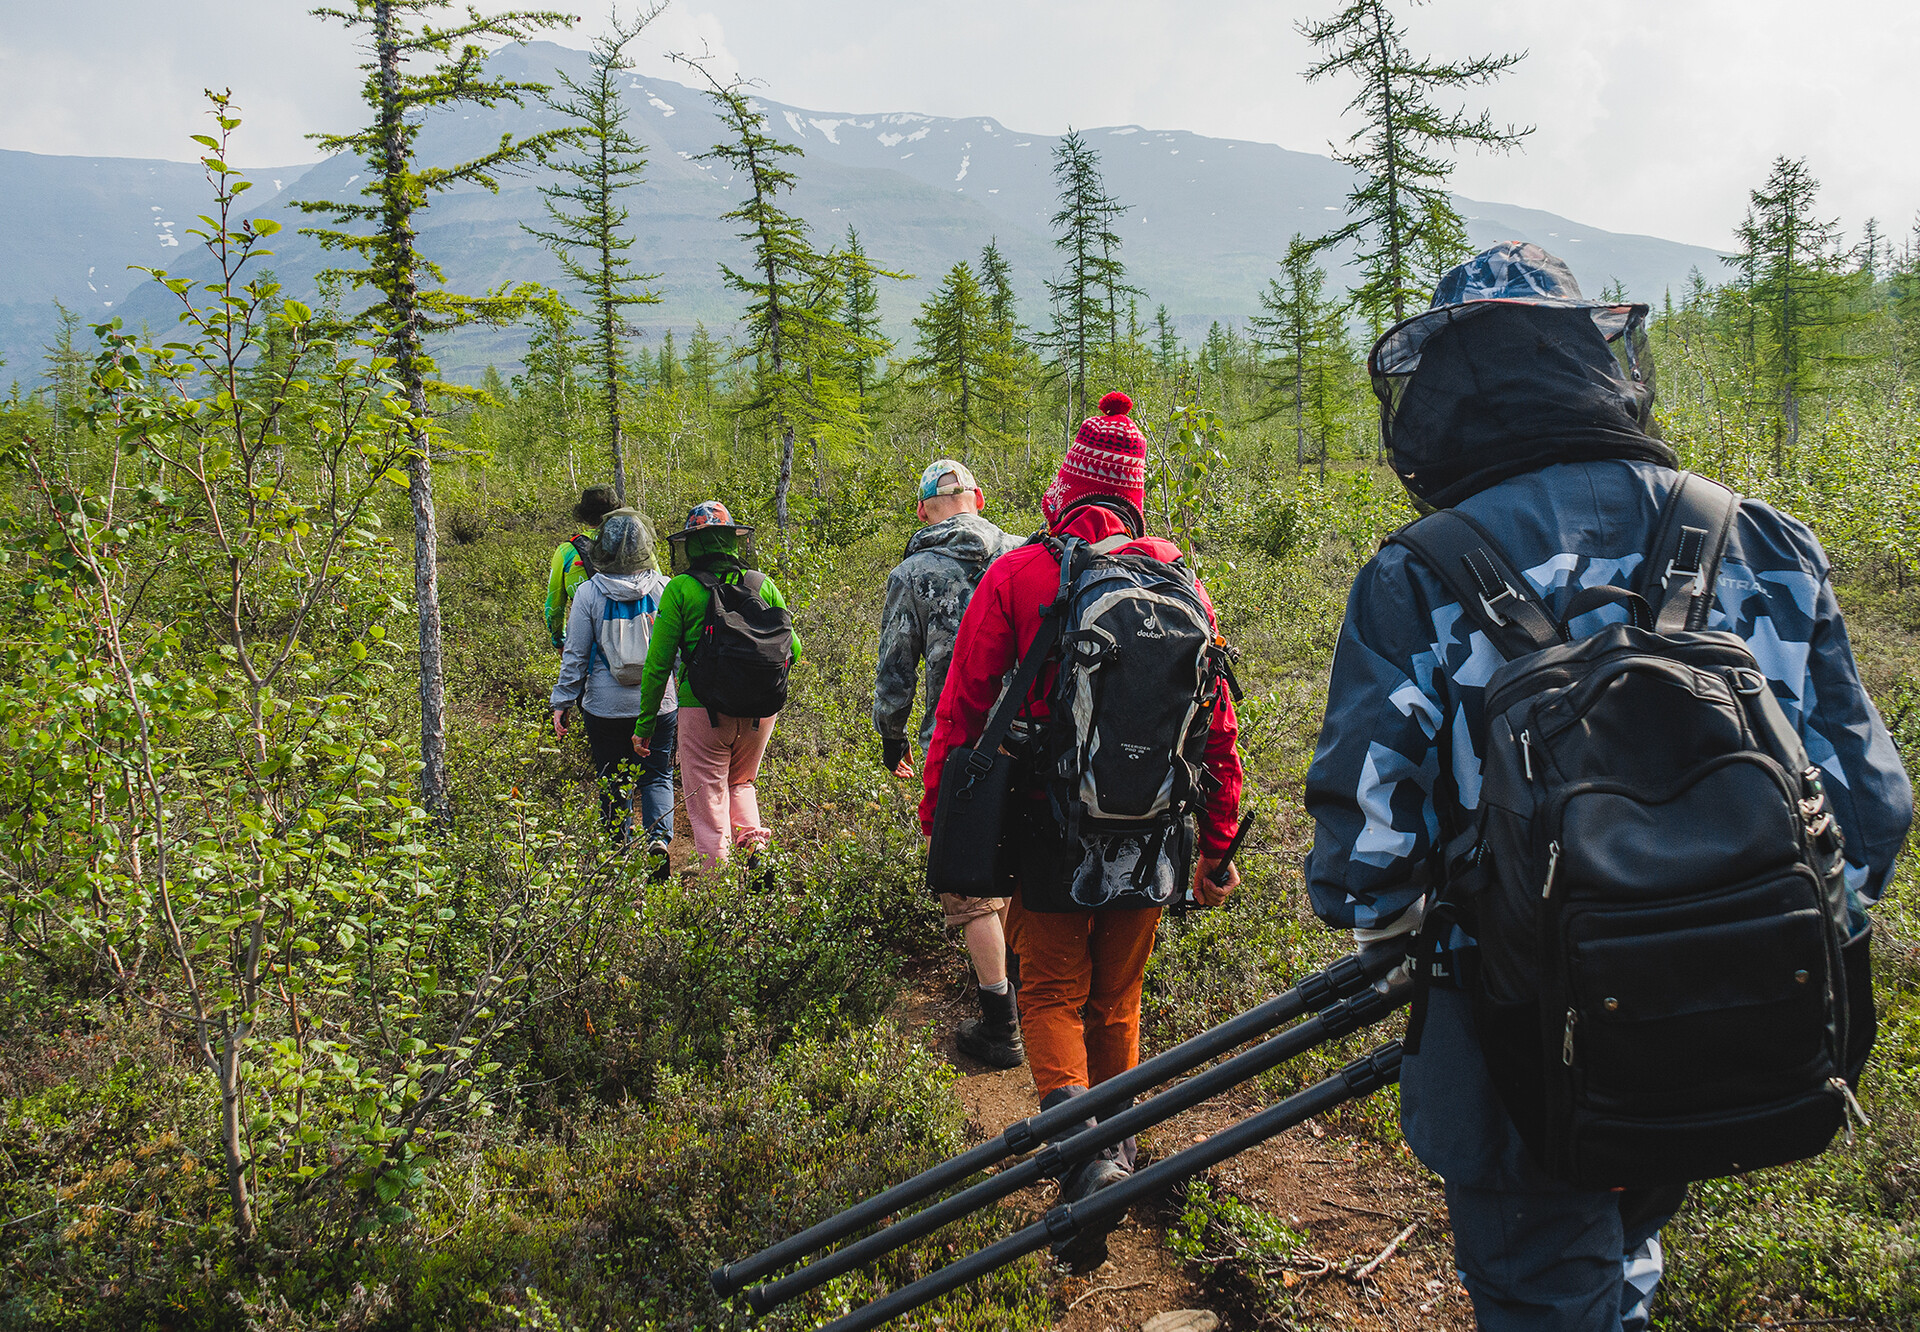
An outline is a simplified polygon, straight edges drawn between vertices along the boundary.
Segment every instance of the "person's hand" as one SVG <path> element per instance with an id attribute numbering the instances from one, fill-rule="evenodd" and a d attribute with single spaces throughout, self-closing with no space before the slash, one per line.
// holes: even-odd
<path id="1" fill-rule="evenodd" d="M 913 776 L 911 747 L 905 738 L 882 736 L 882 765 L 890 770 L 896 777 L 909 778 Z"/>
<path id="2" fill-rule="evenodd" d="M 1221 860 L 1203 855 L 1197 858 L 1193 889 L 1194 898 L 1199 905 L 1206 907 L 1222 906 L 1241 881 L 1238 865 L 1230 862 L 1228 866 L 1226 882 L 1216 884 L 1211 877 L 1220 867 Z"/>
<path id="3" fill-rule="evenodd" d="M 650 739 L 636 734 L 632 742 L 635 755 L 641 758 L 646 758 L 651 754 Z"/>
<path id="4" fill-rule="evenodd" d="M 552 713 L 553 724 L 556 736 L 564 738 L 567 733 L 568 726 L 567 719 L 568 715 L 565 709 L 555 709 Z"/>

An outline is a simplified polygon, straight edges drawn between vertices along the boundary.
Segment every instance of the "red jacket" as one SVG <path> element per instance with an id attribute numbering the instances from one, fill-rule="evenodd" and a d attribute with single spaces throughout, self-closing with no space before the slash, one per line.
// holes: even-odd
<path id="1" fill-rule="evenodd" d="M 1012 672 L 1040 629 L 1042 611 L 1058 594 L 1059 564 L 1046 546 L 1028 544 L 1002 555 L 989 566 L 961 619 L 923 770 L 924 793 L 919 812 L 923 832 L 931 834 L 937 800 L 939 775 L 950 749 L 971 744 L 982 734 L 1005 677 Z M 1214 858 L 1223 852 L 1234 833 L 1244 773 L 1237 749 L 1238 722 L 1231 699 L 1223 686 L 1212 719 L 1204 763 L 1220 786 L 1200 813 L 1199 828 L 1201 854 Z M 1095 542 L 1126 531 L 1120 516 L 1100 506 L 1075 509 L 1056 533 Z M 1028 698 L 1034 716 L 1045 717 L 1056 670 L 1051 662 L 1043 668 Z M 1177 545 L 1149 536 L 1120 548 L 1170 562 L 1179 556 Z M 1198 588 L 1211 620 L 1215 614 L 1204 587 Z"/>

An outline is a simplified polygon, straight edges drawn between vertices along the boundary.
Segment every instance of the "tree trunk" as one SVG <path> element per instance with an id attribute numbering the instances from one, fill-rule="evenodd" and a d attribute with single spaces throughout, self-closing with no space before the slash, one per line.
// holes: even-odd
<path id="1" fill-rule="evenodd" d="M 420 779 L 422 804 L 440 825 L 451 821 L 447 771 L 443 652 L 437 580 L 437 546 L 429 438 L 424 423 L 428 413 L 418 308 L 412 205 L 402 184 L 407 165 L 400 94 L 400 61 L 390 0 L 379 0 L 375 7 L 375 34 L 383 134 L 384 210 L 382 225 L 389 246 L 391 330 L 396 374 L 418 422 L 410 432 L 416 455 L 409 462 L 409 493 L 414 519 L 416 601 L 419 635 L 422 770 Z"/>
<path id="2" fill-rule="evenodd" d="M 242 1106 L 240 1037 L 229 1027 L 219 1040 L 216 1070 L 221 1094 L 221 1140 L 236 1230 L 244 1243 L 252 1244 L 258 1236 L 252 1201 L 246 1178 L 246 1164 L 241 1131 Z"/>
<path id="3" fill-rule="evenodd" d="M 775 494 L 775 511 L 777 524 L 783 533 L 788 525 L 789 509 L 788 500 L 791 484 L 795 446 L 795 433 L 791 423 L 785 423 L 782 435 L 781 455 Z"/>

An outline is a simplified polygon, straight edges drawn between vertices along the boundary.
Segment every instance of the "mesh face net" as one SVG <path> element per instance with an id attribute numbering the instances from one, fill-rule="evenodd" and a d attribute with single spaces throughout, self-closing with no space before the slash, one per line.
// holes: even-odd
<path id="1" fill-rule="evenodd" d="M 669 573 L 675 576 L 691 572 L 716 558 L 735 561 L 743 569 L 758 568 L 757 555 L 752 528 L 715 528 L 673 534 L 669 541 L 670 564 Z"/>
<path id="2" fill-rule="evenodd" d="M 1486 300 L 1428 310 L 1392 328 L 1377 342 L 1369 359 L 1370 378 L 1381 407 L 1382 436 L 1396 471 L 1417 500 L 1444 508 L 1504 478 L 1558 462 L 1605 458 L 1636 458 L 1673 465 L 1673 451 L 1651 435 L 1654 371 L 1645 329 L 1647 306 L 1558 301 Z"/>
<path id="3" fill-rule="evenodd" d="M 651 526 L 638 511 L 622 508 L 603 516 L 591 547 L 590 555 L 594 569 L 611 574 L 626 574 L 657 567 Z"/>

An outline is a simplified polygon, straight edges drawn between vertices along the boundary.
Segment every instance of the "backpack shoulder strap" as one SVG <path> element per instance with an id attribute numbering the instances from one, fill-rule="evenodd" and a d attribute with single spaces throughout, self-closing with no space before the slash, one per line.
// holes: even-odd
<path id="1" fill-rule="evenodd" d="M 987 756 L 995 753 L 1004 740 L 1046 660 L 1059 640 L 1066 612 L 1074 554 L 1083 544 L 1070 537 L 1064 544 L 1048 539 L 1045 543 L 1060 560 L 1061 579 L 1055 601 L 1042 609 L 1040 626 L 1019 664 L 1013 679 L 988 721 L 973 749 Z"/>
<path id="2" fill-rule="evenodd" d="M 584 534 L 577 533 L 569 539 L 568 544 L 573 548 L 575 561 L 586 573 L 590 577 L 597 572 L 591 560 L 589 553 L 591 542 Z"/>
<path id="3" fill-rule="evenodd" d="M 766 580 L 766 575 L 761 570 L 742 570 L 740 584 L 757 596 L 761 596 L 761 590 Z"/>
<path id="4" fill-rule="evenodd" d="M 1565 638 L 1546 606 L 1523 575 L 1514 571 L 1492 535 L 1467 516 L 1450 509 L 1437 511 L 1395 532 L 1387 539 L 1412 551 L 1459 601 L 1465 616 L 1484 632 L 1503 657 L 1511 659 L 1563 642 Z"/>
<path id="5" fill-rule="evenodd" d="M 707 592 L 707 600 L 704 618 L 705 625 L 712 626 L 715 622 L 719 606 L 721 581 L 705 570 L 694 570 L 687 573 Z"/>
<path id="6" fill-rule="evenodd" d="M 1656 631 L 1665 634 L 1703 629 L 1713 603 L 1714 589 L 1723 552 L 1740 504 L 1740 497 L 1728 488 L 1697 474 L 1684 471 L 1661 511 L 1642 581 L 1643 594 L 1656 611 Z"/>

